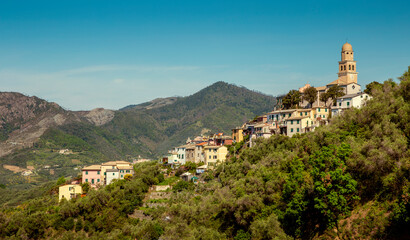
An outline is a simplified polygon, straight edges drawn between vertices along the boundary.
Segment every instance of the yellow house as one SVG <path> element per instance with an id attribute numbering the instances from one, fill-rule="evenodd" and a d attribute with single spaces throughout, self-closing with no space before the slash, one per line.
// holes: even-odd
<path id="1" fill-rule="evenodd" d="M 243 129 L 239 127 L 237 128 L 232 129 L 232 138 L 235 142 L 239 142 L 243 141 Z"/>
<path id="2" fill-rule="evenodd" d="M 59 201 L 60 201 L 64 198 L 68 201 L 73 198 L 74 198 L 78 195 L 81 195 L 82 193 L 82 187 L 79 185 L 71 184 L 67 184 L 69 185 L 60 186 L 59 189 Z"/>
<path id="3" fill-rule="evenodd" d="M 227 147 L 223 146 L 206 146 L 205 148 L 204 146 L 205 158 L 205 164 L 209 166 L 214 166 L 218 163 L 224 162 L 226 160 L 226 156 L 228 152 Z"/>

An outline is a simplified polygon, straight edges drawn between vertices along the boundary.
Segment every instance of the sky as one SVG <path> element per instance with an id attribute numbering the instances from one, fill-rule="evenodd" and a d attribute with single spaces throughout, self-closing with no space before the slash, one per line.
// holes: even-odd
<path id="1" fill-rule="evenodd" d="M 338 65 L 342 45 L 347 41 L 352 44 L 357 63 L 358 81 L 363 90 L 368 83 L 374 81 L 382 82 L 390 78 L 396 79 L 404 73 L 410 64 L 410 1 L 403 0 L 377 1 L 336 1 L 332 0 L 300 1 L 250 1 L 176 0 L 134 1 L 74 0 L 32 1 L 0 0 L 0 91 L 13 91 L 55 102 L 68 110 L 89 110 L 100 107 L 111 109 L 116 109 L 161 97 L 188 96 L 218 81 L 223 81 L 275 96 L 303 86 L 308 83 L 314 86 L 323 86 L 337 79 Z"/>

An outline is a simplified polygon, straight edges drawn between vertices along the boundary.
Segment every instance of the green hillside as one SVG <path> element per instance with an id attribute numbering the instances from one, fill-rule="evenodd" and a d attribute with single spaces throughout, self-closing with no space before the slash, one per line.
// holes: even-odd
<path id="1" fill-rule="evenodd" d="M 150 156 L 157 156 L 170 148 L 179 144 L 183 144 L 187 138 L 200 134 L 202 130 L 209 129 L 210 133 L 220 132 L 231 133 L 231 128 L 241 125 L 245 121 L 250 119 L 256 116 L 273 110 L 275 103 L 275 98 L 240 87 L 235 86 L 224 82 L 218 82 L 188 97 L 179 98 L 172 104 L 157 108 L 149 109 L 131 109 L 127 108 L 116 115 L 114 119 L 108 124 L 103 127 L 116 135 L 120 135 L 129 140 L 144 144 L 147 148 L 146 153 Z"/>
<path id="2" fill-rule="evenodd" d="M 410 132 L 410 66 L 398 84 L 390 80 L 372 90 L 373 99 L 360 109 L 349 109 L 341 117 L 335 117 L 329 125 L 320 127 L 313 132 L 290 137 L 277 135 L 267 139 L 259 139 L 254 147 L 246 148 L 240 143 L 232 149 L 230 158 L 216 169 L 205 174 L 206 183 L 195 184 L 182 181 L 175 184 L 170 198 L 154 201 L 166 204 L 159 208 L 143 207 L 144 195 L 150 185 L 168 182 L 159 171 L 161 166 L 150 163 L 136 166 L 136 176 L 130 180 L 120 180 L 99 190 L 90 192 L 88 196 L 57 204 L 57 198 L 51 185 L 38 187 L 43 196 L 28 194 L 27 201 L 16 208 L 7 206 L 0 214 L 0 238 L 93 239 L 247 239 L 408 239 L 410 220 L 410 150 L 409 146 Z M 128 215 L 135 209 L 144 212 L 144 218 L 138 220 Z M 41 218 L 41 224 L 35 223 Z"/>
<path id="3" fill-rule="evenodd" d="M 156 102 L 159 107 L 145 109 L 141 105 L 128 107 L 116 112 L 114 118 L 103 126 L 96 126 L 88 121 L 82 116 L 75 118 L 75 112 L 65 111 L 60 108 L 58 114 L 62 114 L 71 120 L 66 123 L 58 126 L 52 124 L 32 147 L 17 150 L 10 154 L 0 158 L 0 164 L 6 164 L 26 168 L 30 166 L 35 167 L 35 175 L 29 178 L 21 176 L 21 172 L 15 173 L 0 167 L 0 184 L 11 186 L 16 184 L 29 183 L 35 184 L 62 176 L 75 175 L 79 173 L 77 167 L 105 161 L 122 159 L 129 160 L 134 159 L 139 156 L 151 158 L 157 158 L 171 148 L 184 143 L 187 138 L 199 135 L 205 128 L 209 133 L 224 132 L 229 135 L 232 128 L 256 116 L 272 110 L 275 103 L 275 98 L 246 89 L 222 82 L 218 82 L 188 97 L 171 98 L 173 103 Z M 32 117 L 25 120 L 22 124 L 40 121 L 37 119 L 44 116 L 33 114 L 39 110 L 33 109 Z M 60 149 L 69 149 L 74 153 L 66 155 L 59 154 Z M 50 118 L 54 118 L 53 112 L 49 112 Z M 43 105 L 48 106 L 45 101 L 40 101 Z M 12 127 L 19 128 L 18 124 Z M 51 168 L 45 168 L 48 164 Z"/>

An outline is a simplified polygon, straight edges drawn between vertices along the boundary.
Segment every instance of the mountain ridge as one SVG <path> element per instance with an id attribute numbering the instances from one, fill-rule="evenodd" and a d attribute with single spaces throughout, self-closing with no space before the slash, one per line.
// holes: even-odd
<path id="1" fill-rule="evenodd" d="M 0 164 L 10 164 L 25 168 L 29 165 L 37 169 L 52 164 L 63 167 L 59 174 L 73 174 L 73 168 L 87 164 L 92 164 L 112 159 L 132 160 L 140 156 L 147 158 L 156 158 L 167 152 L 171 148 L 185 143 L 186 138 L 206 133 L 224 132 L 229 134 L 232 128 L 240 125 L 245 121 L 272 110 L 276 102 L 274 97 L 262 94 L 248 89 L 223 82 L 217 82 L 187 97 L 157 99 L 137 107 L 128 106 L 120 110 L 111 110 L 100 108 L 87 111 L 67 111 L 55 103 L 51 103 L 36 97 L 30 97 L 17 93 L 0 93 L 0 105 L 3 113 L 14 117 L 2 117 L 6 120 L 0 127 L 2 137 L 0 144 Z M 62 149 L 74 150 L 72 155 L 64 155 L 57 153 Z M 16 141 L 24 144 L 14 144 Z M 23 113 L 22 118 L 17 115 Z M 52 175 L 46 177 L 53 179 Z M 31 137 L 26 137 L 29 132 Z"/>

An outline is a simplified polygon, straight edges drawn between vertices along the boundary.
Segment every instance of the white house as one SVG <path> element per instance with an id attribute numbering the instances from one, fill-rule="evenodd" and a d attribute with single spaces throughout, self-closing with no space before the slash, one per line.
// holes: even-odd
<path id="1" fill-rule="evenodd" d="M 339 114 L 344 111 L 344 110 L 352 107 L 359 108 L 364 105 L 367 100 L 371 98 L 372 97 L 363 92 L 359 92 L 359 93 L 350 94 L 337 98 L 336 102 L 336 106 L 332 106 L 332 115 L 335 116 Z"/>
<path id="2" fill-rule="evenodd" d="M 108 185 L 113 181 L 111 180 L 118 179 L 119 179 L 119 170 L 116 168 L 112 169 L 107 169 L 106 172 L 106 185 Z"/>

